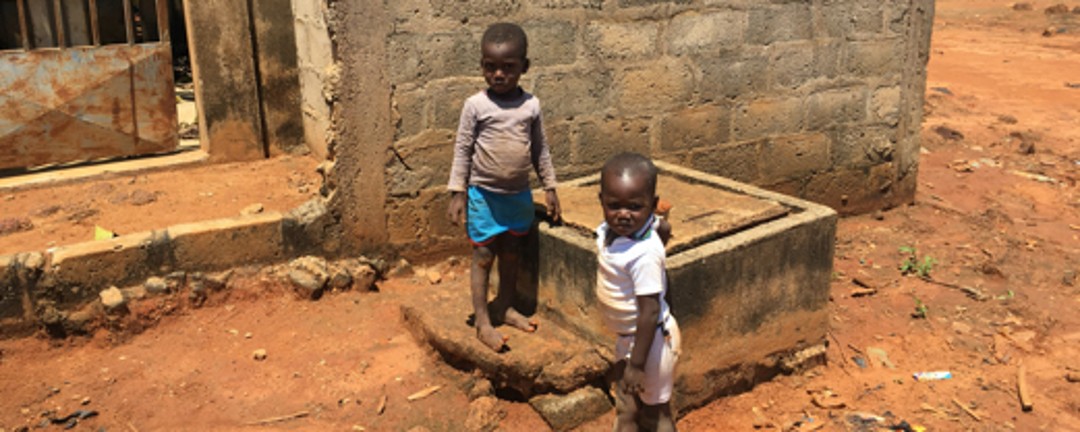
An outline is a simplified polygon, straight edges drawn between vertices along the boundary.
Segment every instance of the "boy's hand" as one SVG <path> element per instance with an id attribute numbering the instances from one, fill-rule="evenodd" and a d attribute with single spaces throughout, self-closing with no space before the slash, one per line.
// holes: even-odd
<path id="1" fill-rule="evenodd" d="M 623 392 L 634 395 L 635 394 L 640 394 L 644 389 L 644 378 L 645 374 L 643 368 L 634 366 L 629 363 L 627 363 L 624 370 L 621 382 Z"/>
<path id="2" fill-rule="evenodd" d="M 556 191 L 553 189 L 546 191 L 546 202 L 548 211 L 548 215 L 552 220 L 554 222 L 561 222 L 561 209 L 558 197 Z"/>
<path id="3" fill-rule="evenodd" d="M 465 218 L 465 213 L 466 201 L 464 192 L 454 191 L 452 194 L 447 212 L 447 216 L 451 224 L 456 225 L 464 224 Z"/>

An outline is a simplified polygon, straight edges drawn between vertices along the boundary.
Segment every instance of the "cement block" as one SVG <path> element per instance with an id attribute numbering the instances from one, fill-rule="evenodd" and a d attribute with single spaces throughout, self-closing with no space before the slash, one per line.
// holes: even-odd
<path id="1" fill-rule="evenodd" d="M 697 87 L 700 96 L 705 102 L 742 97 L 750 97 L 766 89 L 768 81 L 769 62 L 767 58 L 759 57 L 702 56 L 694 58 L 700 78 Z"/>
<path id="2" fill-rule="evenodd" d="M 418 134 L 429 126 L 428 99 L 428 92 L 421 88 L 417 89 L 395 91 L 392 96 L 392 106 L 394 111 L 395 133 L 394 139 L 398 140 Z"/>
<path id="3" fill-rule="evenodd" d="M 811 8 L 809 3 L 801 2 L 793 2 L 765 8 L 752 9 L 749 13 L 746 39 L 747 43 L 754 44 L 768 45 L 776 42 L 811 39 L 812 33 L 812 27 Z"/>
<path id="4" fill-rule="evenodd" d="M 897 131 L 893 128 L 881 126 L 852 125 L 833 129 L 828 132 L 831 138 L 833 151 L 832 158 L 832 166 L 843 168 L 867 168 L 871 166 L 892 161 L 895 157 L 897 135 Z"/>
<path id="5" fill-rule="evenodd" d="M 590 121 L 580 125 L 578 136 L 578 145 L 575 162 L 579 164 L 586 164 L 599 165 L 611 155 L 626 151 L 631 151 L 645 154 L 649 153 L 650 124 L 647 120 L 637 119 L 605 120 Z"/>
<path id="6" fill-rule="evenodd" d="M 901 38 L 860 42 L 854 42 L 847 45 L 844 60 L 847 72 L 862 77 L 880 77 L 887 78 L 901 75 L 902 61 L 905 57 L 904 43 Z"/>
<path id="7" fill-rule="evenodd" d="M 731 109 L 725 106 L 713 105 L 705 105 L 684 110 L 665 116 L 661 123 L 660 148 L 663 152 L 671 152 L 689 149 L 709 147 L 725 143 L 730 139 L 731 119 Z"/>
<path id="8" fill-rule="evenodd" d="M 853 39 L 871 37 L 883 31 L 883 4 L 892 4 L 906 9 L 906 2 L 883 2 L 871 0 L 860 0 L 858 1 L 834 1 L 826 2 L 822 6 L 821 16 L 826 36 L 834 38 Z"/>
<path id="9" fill-rule="evenodd" d="M 744 182 L 756 182 L 762 178 L 761 171 L 761 165 L 765 163 L 761 156 L 761 147 L 763 140 L 755 140 L 719 147 L 701 148 L 691 151 L 686 163 L 688 167 L 711 174 L 725 177 Z"/>
<path id="10" fill-rule="evenodd" d="M 578 45 L 577 41 L 578 35 L 577 26 L 572 22 L 557 20 L 530 20 L 521 24 L 529 39 L 529 50 L 528 54 L 532 67 L 544 67 L 556 65 L 571 64 L 577 60 Z"/>
<path id="11" fill-rule="evenodd" d="M 665 59 L 636 65 L 619 73 L 616 80 L 617 92 L 617 108 L 626 115 L 639 115 L 643 113 L 664 111 L 689 104 L 693 89 L 694 75 L 687 63 L 674 59 Z"/>
<path id="12" fill-rule="evenodd" d="M 40 284 L 30 294 L 35 299 L 47 298 L 56 302 L 62 308 L 75 305 L 96 298 L 99 291 L 113 285 L 123 286 L 138 283 L 153 274 L 168 270 L 174 263 L 169 249 L 170 241 L 164 230 L 129 234 L 106 240 L 100 240 L 59 247 L 52 250 L 50 262 Z"/>
<path id="13" fill-rule="evenodd" d="M 590 53 L 606 61 L 615 60 L 641 59 L 654 57 L 658 52 L 659 23 L 650 21 L 642 22 L 590 22 L 586 29 L 586 46 Z"/>
<path id="14" fill-rule="evenodd" d="M 435 17 L 443 16 L 456 19 L 489 16 L 503 17 L 513 13 L 520 9 L 522 0 L 474 0 L 470 1 L 450 0 L 431 0 L 431 7 Z"/>
<path id="15" fill-rule="evenodd" d="M 572 164 L 573 150 L 574 143 L 571 140 L 571 122 L 567 121 L 549 121 L 545 120 L 544 126 L 546 139 L 551 153 L 553 165 L 558 170 Z M 557 172 L 557 178 L 560 177 L 559 173 Z"/>
<path id="16" fill-rule="evenodd" d="M 479 37 L 464 29 L 458 31 L 433 33 L 413 32 L 403 32 L 391 34 L 387 40 L 387 62 L 395 66 L 389 69 L 391 83 L 400 84 L 413 82 L 424 83 L 433 79 L 455 76 L 479 76 Z"/>
<path id="17" fill-rule="evenodd" d="M 747 12 L 738 10 L 723 10 L 715 12 L 706 13 L 688 12 L 677 16 L 672 19 L 666 32 L 667 53 L 680 55 L 732 50 L 742 44 L 748 28 L 748 21 Z"/>
<path id="18" fill-rule="evenodd" d="M 25 288 L 18 283 L 15 273 L 16 259 L 15 255 L 0 255 L 0 322 L 7 320 L 21 320 L 24 316 L 25 311 L 24 306 Z"/>
<path id="19" fill-rule="evenodd" d="M 900 107 L 902 92 L 901 86 L 890 86 L 876 89 L 871 93 L 869 107 L 869 118 L 874 121 L 886 123 L 890 125 L 895 125 L 899 122 L 900 114 Z"/>
<path id="20" fill-rule="evenodd" d="M 570 71 L 548 72 L 540 73 L 535 76 L 534 93 L 539 97 L 546 121 L 561 120 L 588 114 L 603 113 L 611 107 L 611 89 L 613 85 L 612 73 L 606 69 L 576 69 Z"/>
<path id="21" fill-rule="evenodd" d="M 814 130 L 822 130 L 828 127 L 839 124 L 851 124 L 863 121 L 866 116 L 867 95 L 868 91 L 865 87 L 859 86 L 818 92 L 810 95 L 807 101 L 807 129 Z"/>
<path id="22" fill-rule="evenodd" d="M 598 10 L 602 8 L 603 0 L 538 0 L 530 2 L 530 6 L 534 8 L 551 9 L 589 9 Z"/>
<path id="23" fill-rule="evenodd" d="M 486 88 L 483 78 L 477 73 L 474 78 L 458 78 L 431 83 L 425 87 L 425 91 L 432 97 L 431 101 L 433 116 L 429 123 L 429 128 L 444 129 L 456 133 L 465 99 Z"/>
<path id="24" fill-rule="evenodd" d="M 825 341 L 828 324 L 828 301 L 837 214 L 827 207 L 658 161 L 660 174 L 775 203 L 789 210 L 785 215 L 722 235 L 668 255 L 669 301 L 683 333 L 683 352 L 677 371 L 675 402 L 679 410 L 699 406 L 723 394 L 751 386 L 782 371 L 782 359 Z M 568 226 L 554 227 L 539 225 L 539 297 L 543 310 L 576 324 L 577 331 L 595 335 L 607 335 L 600 324 L 594 295 L 596 266 L 595 241 L 584 231 Z M 568 182 L 564 187 L 596 183 L 598 174 Z"/>
<path id="25" fill-rule="evenodd" d="M 250 264 L 280 261 L 285 258 L 282 224 L 283 216 L 275 211 L 263 214 L 178 225 L 169 228 L 168 232 L 177 269 L 189 271 L 209 271 Z"/>
<path id="26" fill-rule="evenodd" d="M 775 46 L 770 57 L 770 88 L 778 90 L 794 90 L 819 75 L 816 65 L 817 58 L 811 42 Z"/>
<path id="27" fill-rule="evenodd" d="M 807 184 L 804 189 L 805 198 L 831 207 L 844 214 L 856 214 L 886 207 L 902 201 L 904 197 L 895 195 L 893 190 L 896 178 L 896 168 L 893 163 L 883 163 L 863 168 L 839 168 L 814 176 Z"/>
<path id="28" fill-rule="evenodd" d="M 596 418 L 611 410 L 613 406 L 608 397 L 602 390 L 594 387 L 584 387 L 566 395 L 544 395 L 531 398 L 529 403 L 541 416 L 554 431 L 567 431 Z"/>
<path id="29" fill-rule="evenodd" d="M 388 161 L 386 176 L 389 196 L 397 197 L 414 196 L 424 189 L 447 184 L 453 157 L 454 134 L 446 130 L 434 130 L 425 132 L 410 138 L 396 142 L 394 148 L 398 156 Z"/>
<path id="30" fill-rule="evenodd" d="M 733 126 L 733 138 L 740 141 L 751 140 L 772 135 L 779 135 L 796 133 L 802 130 L 805 124 L 805 118 L 804 99 L 796 97 L 780 99 L 761 99 L 738 105 L 736 110 Z"/>
<path id="31" fill-rule="evenodd" d="M 830 150 L 831 140 L 823 133 L 808 133 L 773 138 L 763 142 L 761 150 L 762 164 L 762 178 L 769 182 L 775 182 L 781 180 L 802 178 L 812 173 L 826 170 L 831 165 Z"/>

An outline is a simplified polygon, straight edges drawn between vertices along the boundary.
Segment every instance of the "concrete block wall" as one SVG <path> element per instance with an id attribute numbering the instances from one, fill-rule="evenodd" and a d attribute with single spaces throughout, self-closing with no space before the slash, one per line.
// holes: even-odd
<path id="1" fill-rule="evenodd" d="M 338 165 L 340 175 L 361 175 L 340 182 L 353 189 L 345 195 L 383 196 L 387 205 L 377 225 L 386 235 L 367 235 L 395 245 L 428 247 L 461 235 L 444 222 L 445 185 L 452 155 L 453 137 L 463 99 L 484 86 L 479 69 L 479 39 L 486 26 L 497 21 L 519 22 L 529 34 L 532 65 L 521 84 L 540 98 L 558 175 L 564 180 L 591 173 L 611 154 L 630 149 L 663 160 L 829 205 L 842 213 L 866 212 L 912 200 L 918 156 L 918 139 L 933 0 L 816 0 L 788 1 L 636 0 L 493 0 L 469 2 L 446 0 L 408 0 L 385 4 L 368 0 L 336 0 L 335 30 L 345 83 L 358 79 L 389 90 L 388 94 L 344 86 L 338 94 L 358 99 L 335 105 L 343 153 L 367 154 L 363 160 L 350 157 Z M 371 219 L 359 217 L 364 211 L 341 209 L 366 222 L 352 231 L 372 230 Z"/>

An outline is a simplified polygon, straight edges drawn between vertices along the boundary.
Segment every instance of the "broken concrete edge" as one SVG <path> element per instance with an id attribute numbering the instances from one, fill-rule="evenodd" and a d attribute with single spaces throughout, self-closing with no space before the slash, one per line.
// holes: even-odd
<path id="1" fill-rule="evenodd" d="M 296 257 L 313 254 L 334 255 L 320 248 L 329 223 L 325 205 L 319 197 L 287 214 L 276 212 L 175 225 L 165 229 L 128 234 L 114 238 L 50 248 L 44 251 L 0 255 L 0 338 L 27 336 L 48 321 L 44 315 L 76 311 L 99 299 L 99 292 L 114 286 L 120 287 L 142 284 L 147 278 L 167 275 L 176 271 L 195 273 L 220 271 L 242 266 L 279 263 Z M 374 272 L 366 275 L 361 280 L 379 280 L 386 270 L 384 261 L 363 260 Z"/>
<path id="2" fill-rule="evenodd" d="M 775 353 L 752 363 L 739 363 L 719 371 L 714 371 L 714 375 L 725 377 L 725 385 L 708 389 L 707 393 L 698 395 L 688 392 L 688 388 L 697 387 L 687 381 L 703 379 L 701 377 L 677 376 L 675 384 L 676 394 L 671 403 L 679 418 L 720 398 L 748 392 L 759 384 L 767 382 L 782 374 L 787 375 L 799 374 L 826 363 L 827 339 L 819 342 Z"/>
<path id="3" fill-rule="evenodd" d="M 91 179 L 96 180 L 108 179 L 126 176 L 147 174 L 153 172 L 183 168 L 201 165 L 209 161 L 209 156 L 205 151 L 195 150 L 166 155 L 154 155 L 149 157 L 109 163 L 102 165 L 96 164 L 79 167 L 70 167 L 59 171 L 49 170 L 37 173 L 32 173 L 4 179 L 0 179 L 0 193 L 12 193 L 35 189 L 56 187 L 86 181 Z"/>
<path id="4" fill-rule="evenodd" d="M 591 386 L 586 386 L 565 395 L 546 394 L 534 397 L 529 400 L 530 405 L 548 424 L 555 431 L 566 431 L 571 430 L 608 412 L 614 407 L 611 395 L 599 388 Z"/>

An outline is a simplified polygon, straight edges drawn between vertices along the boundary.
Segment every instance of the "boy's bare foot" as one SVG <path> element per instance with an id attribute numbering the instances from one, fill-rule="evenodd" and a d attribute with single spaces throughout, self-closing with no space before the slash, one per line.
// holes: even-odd
<path id="1" fill-rule="evenodd" d="M 477 338 L 485 345 L 497 352 L 503 352 L 505 345 L 509 338 L 502 335 L 492 327 L 489 326 L 485 327 L 477 327 Z"/>
<path id="2" fill-rule="evenodd" d="M 539 323 L 535 318 L 527 318 L 515 309 L 509 306 L 504 313 L 503 322 L 522 331 L 529 332 L 529 333 L 534 332 L 538 329 Z"/>

